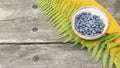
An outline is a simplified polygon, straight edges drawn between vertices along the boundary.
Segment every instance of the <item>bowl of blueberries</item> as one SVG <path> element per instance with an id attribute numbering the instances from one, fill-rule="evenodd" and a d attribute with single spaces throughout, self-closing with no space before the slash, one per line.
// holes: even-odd
<path id="1" fill-rule="evenodd" d="M 72 27 L 75 33 L 80 37 L 87 40 L 94 40 L 99 38 L 105 34 L 108 28 L 109 22 L 108 24 L 108 19 L 105 13 L 99 9 L 95 7 L 83 7 L 79 9 L 73 14 L 72 19 Z"/>

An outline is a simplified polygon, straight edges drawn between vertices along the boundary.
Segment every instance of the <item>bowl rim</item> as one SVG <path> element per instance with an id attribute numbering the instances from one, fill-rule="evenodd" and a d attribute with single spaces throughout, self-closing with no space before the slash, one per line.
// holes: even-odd
<path id="1" fill-rule="evenodd" d="M 87 40 L 94 40 L 99 38 L 103 36 L 107 31 L 109 26 L 108 17 L 107 16 L 103 11 L 96 7 L 92 6 L 84 6 L 86 7 L 81 7 L 73 13 L 72 18 L 72 28 L 75 33 L 76 34 L 80 37 Z M 96 36 L 92 37 L 88 37 L 81 34 L 77 32 L 77 30 L 75 28 L 74 23 L 76 22 L 74 22 L 76 14 L 80 12 L 80 10 L 85 9 L 86 8 L 91 8 L 96 11 L 100 11 L 102 13 L 101 17 L 102 16 L 104 15 L 106 19 L 106 22 L 104 22 L 105 26 L 105 27 L 102 33 Z"/>

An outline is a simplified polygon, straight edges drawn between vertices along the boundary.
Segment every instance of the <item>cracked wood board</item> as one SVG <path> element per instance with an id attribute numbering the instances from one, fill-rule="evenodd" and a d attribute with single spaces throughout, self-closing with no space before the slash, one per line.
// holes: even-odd
<path id="1" fill-rule="evenodd" d="M 84 48 L 84 50 L 80 50 L 80 47 L 79 46 L 71 48 L 70 45 L 72 44 L 46 44 L 48 45 L 44 44 L 32 44 L 30 45 L 5 45 L 0 46 L 0 67 L 3 68 L 102 68 L 101 62 L 96 63 L 95 60 L 91 59 L 91 57 L 87 52 Z"/>

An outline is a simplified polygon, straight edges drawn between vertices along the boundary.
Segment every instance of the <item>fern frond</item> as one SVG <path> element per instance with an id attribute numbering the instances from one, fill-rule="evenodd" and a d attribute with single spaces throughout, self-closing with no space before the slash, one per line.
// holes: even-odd
<path id="1" fill-rule="evenodd" d="M 82 41 L 84 40 L 82 38 L 78 38 L 76 42 L 75 40 L 75 43 L 70 47 L 76 46 L 78 44 Z"/>
<path id="2" fill-rule="evenodd" d="M 76 37 L 77 35 L 73 33 L 65 40 L 64 44 L 65 43 L 66 43 L 70 41 Z"/>
<path id="3" fill-rule="evenodd" d="M 93 49 L 92 57 L 93 59 L 96 55 L 100 46 L 103 41 L 105 41 L 105 39 L 107 39 L 111 38 L 111 34 L 107 34 L 109 35 L 106 35 L 98 39 L 96 44 L 94 48 Z"/>
<path id="4" fill-rule="evenodd" d="M 104 36 L 100 38 L 95 42 L 97 42 L 93 50 L 92 57 L 93 59 L 95 57 L 97 53 L 102 42 L 104 42 L 114 36 L 116 33 L 112 33 L 114 34 L 109 34 Z"/>
<path id="5" fill-rule="evenodd" d="M 81 49 L 85 48 L 89 42 L 88 40 L 84 40 L 82 44 L 82 45 Z"/>
<path id="6" fill-rule="evenodd" d="M 105 54 L 103 56 L 102 65 L 103 63 L 103 68 L 106 68 L 107 61 L 108 61 L 109 54 L 109 50 L 106 50 Z"/>
<path id="7" fill-rule="evenodd" d="M 98 52 L 97 57 L 96 55 L 96 60 L 97 62 L 100 58 L 104 49 L 106 44 L 114 40 L 120 36 L 120 35 L 115 35 L 117 36 L 113 36 L 107 40 L 103 43 L 102 44 L 99 51 Z"/>
<path id="8" fill-rule="evenodd" d="M 69 25 L 66 26 L 68 27 L 62 27 L 58 30 L 57 34 L 61 34 L 66 31 L 70 29 L 71 31 L 72 27 L 69 23 Z"/>
<path id="9" fill-rule="evenodd" d="M 116 55 L 120 50 L 120 49 L 117 49 L 113 51 L 109 62 L 109 68 L 112 68 L 113 66 L 114 59 Z"/>
<path id="10" fill-rule="evenodd" d="M 72 30 L 72 29 L 65 32 L 61 35 L 62 38 L 68 36 L 71 32 L 72 34 Z"/>
<path id="11" fill-rule="evenodd" d="M 115 47 L 120 46 L 120 42 L 115 43 L 109 46 L 105 52 L 104 56 L 103 56 L 103 60 L 102 61 L 103 62 L 103 68 L 106 68 L 107 61 L 109 56 L 109 57 L 110 51 L 112 48 L 115 48 Z M 112 67 L 111 63 L 109 63 L 111 65 L 109 66 L 110 68 Z M 113 59 L 113 57 L 111 57 L 111 60 L 114 61 L 112 60 Z M 115 52 L 112 53 L 115 54 Z M 113 56 L 113 55 L 112 55 Z M 111 61 L 110 62 L 111 62 Z"/>
<path id="12" fill-rule="evenodd" d="M 94 45 L 94 43 L 97 41 L 90 41 L 88 48 L 88 51 L 89 53 Z"/>
<path id="13" fill-rule="evenodd" d="M 120 68 L 120 58 L 117 60 L 117 64 L 116 68 Z"/>

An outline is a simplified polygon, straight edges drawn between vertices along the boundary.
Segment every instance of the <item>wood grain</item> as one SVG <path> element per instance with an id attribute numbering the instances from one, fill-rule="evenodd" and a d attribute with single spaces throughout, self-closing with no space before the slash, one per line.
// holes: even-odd
<path id="1" fill-rule="evenodd" d="M 9 0 L 5 1 L 1 0 L 0 3 L 1 1 L 0 16 L 0 43 L 24 43 L 41 42 L 58 42 L 56 41 L 62 42 L 62 40 L 56 35 L 56 31 L 51 27 L 50 26 L 48 23 L 49 20 L 48 19 L 43 13 L 41 10 L 40 12 L 38 8 L 36 9 L 33 8 L 33 5 L 37 5 L 35 0 Z M 10 9 L 7 9 L 8 8 Z"/>
<path id="2" fill-rule="evenodd" d="M 38 45 L 40 44 L 33 44 L 35 45 L 31 44 L 33 45 L 8 45 L 0 46 L 0 64 L 1 68 L 102 68 L 101 63 L 96 63 L 95 60 L 91 59 L 91 57 L 87 52 L 86 50 L 80 50 L 80 47 L 79 46 L 71 48 L 70 45 L 72 44 L 56 44 L 58 45 L 54 44 L 44 44 Z"/>

